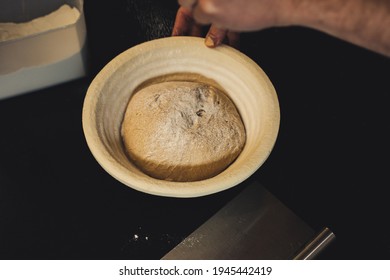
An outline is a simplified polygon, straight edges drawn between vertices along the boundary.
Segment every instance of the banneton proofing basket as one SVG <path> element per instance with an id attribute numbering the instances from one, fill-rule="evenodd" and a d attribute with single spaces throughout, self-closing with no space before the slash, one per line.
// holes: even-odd
<path id="1" fill-rule="evenodd" d="M 170 37 L 146 42 L 131 48 L 117 56 L 102 69 L 89 86 L 84 102 L 82 119 L 84 132 L 87 143 L 93 155 L 101 166 L 115 178 L 124 184 L 136 190 L 155 195 L 175 197 L 198 197 L 222 191 L 238 185 L 252 175 L 264 162 L 271 152 L 275 143 L 279 129 L 280 115 L 278 99 L 274 88 L 267 76 L 257 64 L 239 51 L 227 46 L 220 46 L 214 49 L 210 49 L 204 45 L 204 39 L 192 37 Z M 150 84 L 173 80 L 201 81 L 222 88 L 234 102 L 241 116 L 245 126 L 247 139 L 243 150 L 236 160 L 226 169 L 214 177 L 205 180 L 189 182 L 173 182 L 153 178 L 143 173 L 130 161 L 126 155 L 121 137 L 121 125 L 128 102 L 134 92 Z"/>

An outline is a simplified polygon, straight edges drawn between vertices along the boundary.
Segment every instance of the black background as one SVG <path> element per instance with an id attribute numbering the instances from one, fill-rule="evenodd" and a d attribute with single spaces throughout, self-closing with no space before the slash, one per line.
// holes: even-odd
<path id="1" fill-rule="evenodd" d="M 243 185 L 221 193 L 200 198 L 186 199 L 164 198 L 141 193 L 124 186 L 112 178 L 96 163 L 86 144 L 81 125 L 81 116 L 84 96 L 92 79 L 105 64 L 121 52 L 141 42 L 170 35 L 177 5 L 175 0 L 127 0 L 97 1 L 85 0 L 85 12 L 88 34 L 89 72 L 87 77 L 56 86 L 0 101 L 0 259 L 159 259 L 241 190 Z M 336 235 L 338 239 L 319 257 L 323 259 L 390 259 L 389 195 L 390 121 L 390 59 L 316 31 L 298 27 L 270 29 L 242 35 L 240 50 L 260 65 L 272 81 L 278 94 L 281 110 L 281 123 L 279 136 L 275 148 L 267 161 L 253 176 L 304 220 L 317 230 L 327 225 Z"/>

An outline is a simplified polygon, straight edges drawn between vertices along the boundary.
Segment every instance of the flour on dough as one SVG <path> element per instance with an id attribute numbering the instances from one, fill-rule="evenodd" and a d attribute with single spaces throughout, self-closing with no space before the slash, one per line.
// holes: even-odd
<path id="1" fill-rule="evenodd" d="M 130 100 L 124 118 L 122 126 L 122 137 L 125 148 L 131 161 L 146 174 L 159 179 L 174 181 L 194 181 L 206 179 L 214 176 L 226 169 L 239 155 L 244 146 L 246 137 L 243 122 L 233 102 L 222 92 L 216 88 L 202 83 L 192 82 L 176 82 L 172 81 L 151 85 L 135 93 Z"/>

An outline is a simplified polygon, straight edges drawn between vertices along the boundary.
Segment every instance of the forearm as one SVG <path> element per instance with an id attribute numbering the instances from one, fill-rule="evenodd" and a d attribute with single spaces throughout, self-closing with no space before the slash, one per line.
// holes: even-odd
<path id="1" fill-rule="evenodd" d="M 286 24 L 299 25 L 310 27 L 332 35 L 339 38 L 383 54 L 390 57 L 390 0 L 319 0 L 315 1 L 311 0 L 291 0 L 294 12 L 287 16 Z"/>

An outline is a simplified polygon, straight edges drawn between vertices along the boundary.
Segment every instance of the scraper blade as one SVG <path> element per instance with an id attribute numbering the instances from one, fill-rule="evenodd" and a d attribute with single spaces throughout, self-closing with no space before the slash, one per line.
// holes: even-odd
<path id="1" fill-rule="evenodd" d="M 202 260 L 214 259 L 218 260 L 237 259 L 293 259 L 297 256 L 302 259 L 313 257 L 333 239 L 333 233 L 328 229 L 319 235 L 308 225 L 257 182 L 252 182 L 231 201 L 162 258 L 165 259 L 179 259 Z"/>

